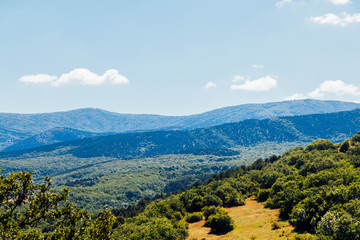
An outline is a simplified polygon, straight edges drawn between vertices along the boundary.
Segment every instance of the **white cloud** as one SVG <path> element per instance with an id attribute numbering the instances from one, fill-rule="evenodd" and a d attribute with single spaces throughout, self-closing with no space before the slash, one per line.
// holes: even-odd
<path id="1" fill-rule="evenodd" d="M 259 69 L 265 68 L 264 67 L 264 66 L 260 64 L 254 64 L 253 63 L 252 68 Z"/>
<path id="2" fill-rule="evenodd" d="M 310 98 L 316 98 L 314 99 L 323 98 L 325 95 L 330 94 L 334 94 L 339 96 L 342 95 L 346 95 L 359 96 L 360 94 L 360 89 L 356 86 L 352 84 L 347 84 L 340 80 L 328 80 L 323 82 L 320 86 L 312 91 L 306 95 L 300 93 L 296 93 L 284 99 L 287 100 L 292 100 Z"/>
<path id="3" fill-rule="evenodd" d="M 243 84 L 233 85 L 231 87 L 232 90 L 238 90 L 257 91 L 267 91 L 273 88 L 277 87 L 277 80 L 274 78 L 270 76 L 266 76 L 252 81 L 250 80 L 245 80 L 245 82 Z"/>
<path id="4" fill-rule="evenodd" d="M 335 5 L 343 5 L 351 3 L 350 2 L 350 0 L 331 0 L 331 2 Z"/>
<path id="5" fill-rule="evenodd" d="M 38 74 L 34 75 L 29 75 L 21 77 L 19 80 L 21 82 L 29 84 L 37 84 L 46 83 L 50 83 L 56 80 L 57 78 L 56 76 L 52 76 L 45 74 Z"/>
<path id="6" fill-rule="evenodd" d="M 332 13 L 328 13 L 322 16 L 315 17 L 311 17 L 310 16 L 309 21 L 314 23 L 323 24 L 338 25 L 344 27 L 349 24 L 354 23 L 360 23 L 360 13 L 356 13 L 352 15 L 349 14 L 345 12 L 341 14 L 343 15 L 342 16 L 338 16 L 338 15 Z"/>
<path id="7" fill-rule="evenodd" d="M 313 91 L 308 94 L 309 97 L 316 98 L 320 98 L 324 96 L 324 95 L 328 93 L 332 94 L 341 95 L 347 94 L 356 96 L 360 94 L 359 88 L 352 84 L 347 84 L 340 80 L 328 80 L 323 82 L 320 86 Z"/>
<path id="8" fill-rule="evenodd" d="M 47 75 L 48 74 L 40 74 L 24 76 L 19 79 L 21 82 L 34 84 L 45 83 L 51 84 L 52 86 L 57 87 L 63 85 L 97 85 L 106 84 L 106 83 L 115 85 L 120 84 L 126 84 L 130 81 L 124 76 L 118 73 L 118 71 L 114 69 L 107 70 L 103 75 L 98 75 L 92 72 L 85 68 L 77 68 L 68 73 L 62 74 L 60 77 Z"/>
<path id="9" fill-rule="evenodd" d="M 232 77 L 232 82 L 241 82 L 246 80 L 247 78 L 247 77 L 240 75 L 236 75 Z"/>
<path id="10" fill-rule="evenodd" d="M 207 83 L 205 87 L 206 89 L 213 88 L 217 86 L 214 82 L 211 81 Z"/>
<path id="11" fill-rule="evenodd" d="M 304 95 L 300 93 L 296 93 L 290 96 L 285 98 L 285 100 L 297 100 L 304 99 L 308 98 Z"/>
<path id="12" fill-rule="evenodd" d="M 283 1 L 276 2 L 276 4 L 275 5 L 280 8 L 284 7 L 284 5 L 291 3 L 292 3 L 292 0 L 281 0 Z"/>

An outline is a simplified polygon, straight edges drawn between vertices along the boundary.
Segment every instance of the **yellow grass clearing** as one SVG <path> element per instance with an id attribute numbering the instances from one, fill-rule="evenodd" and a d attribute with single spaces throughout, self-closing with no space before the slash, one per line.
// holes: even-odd
<path id="1" fill-rule="evenodd" d="M 272 209 L 264 208 L 263 204 L 256 201 L 252 198 L 247 198 L 244 206 L 229 208 L 227 210 L 234 221 L 235 225 L 235 229 L 227 234 L 221 235 L 210 234 L 210 228 L 203 227 L 205 220 L 193 224 L 189 224 L 189 237 L 186 239 L 196 239 L 200 240 L 204 239 L 209 240 L 214 240 L 219 239 L 224 240 L 228 239 L 235 240 L 247 240 L 252 239 L 261 240 L 292 239 L 296 234 L 293 227 L 286 221 L 278 221 L 279 209 Z M 274 222 L 278 222 L 280 229 L 272 230 L 272 225 Z"/>

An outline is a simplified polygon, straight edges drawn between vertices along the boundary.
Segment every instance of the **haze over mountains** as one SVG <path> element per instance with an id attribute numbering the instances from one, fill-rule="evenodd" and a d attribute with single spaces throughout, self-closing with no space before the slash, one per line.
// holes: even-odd
<path id="1" fill-rule="evenodd" d="M 0 150 L 10 147 L 6 150 L 15 150 L 39 146 L 59 142 L 84 138 L 104 134 L 139 131 L 162 130 L 168 130 L 175 129 L 182 130 L 209 127 L 227 123 L 239 122 L 248 119 L 264 119 L 268 118 L 334 112 L 352 110 L 360 107 L 358 103 L 334 101 L 306 100 L 297 100 L 272 103 L 258 104 L 247 104 L 230 107 L 222 108 L 200 114 L 185 116 L 167 116 L 144 114 L 122 114 L 96 109 L 88 108 L 62 112 L 35 114 L 24 114 L 0 113 Z"/>
<path id="2" fill-rule="evenodd" d="M 70 154 L 79 158 L 106 157 L 112 157 L 122 159 L 128 159 L 144 157 L 152 157 L 157 155 L 187 153 L 196 154 L 209 154 L 223 156 L 230 156 L 239 154 L 239 152 L 230 150 L 239 146 L 247 146 L 256 145 L 266 142 L 274 142 L 278 143 L 287 142 L 310 142 L 316 139 L 325 138 L 335 142 L 339 142 L 353 135 L 358 131 L 360 124 L 360 109 L 355 110 L 324 114 L 317 114 L 265 119 L 261 120 L 251 119 L 235 123 L 229 123 L 207 128 L 200 128 L 192 130 L 164 130 L 144 132 L 124 133 L 106 136 L 101 136 L 60 143 L 29 149 L 12 152 L 6 152 L 0 153 L 0 157 L 18 156 L 25 153 L 50 152 L 60 149 L 67 149 L 61 154 Z"/>

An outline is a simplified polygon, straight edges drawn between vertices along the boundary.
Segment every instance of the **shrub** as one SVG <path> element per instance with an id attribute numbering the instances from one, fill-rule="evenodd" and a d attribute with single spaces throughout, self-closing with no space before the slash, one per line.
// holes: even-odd
<path id="1" fill-rule="evenodd" d="M 335 148 L 334 144 L 330 141 L 325 139 L 320 139 L 313 141 L 311 144 L 306 147 L 306 150 L 309 151 L 316 150 L 320 150 L 335 149 Z"/>
<path id="2" fill-rule="evenodd" d="M 212 231 L 217 232 L 228 232 L 234 229 L 234 222 L 231 217 L 227 214 L 223 214 L 219 213 L 218 214 L 210 216 L 206 223 L 206 225 L 210 227 Z"/>
<path id="3" fill-rule="evenodd" d="M 204 206 L 204 198 L 201 196 L 198 195 L 193 198 L 193 199 L 189 201 L 187 209 L 190 212 L 196 212 L 201 210 Z"/>
<path id="4" fill-rule="evenodd" d="M 317 229 L 316 233 L 321 236 L 328 236 L 332 238 L 330 239 L 336 240 L 359 239 L 360 229 L 359 225 L 351 216 L 351 215 L 345 212 L 331 211 L 325 214 L 321 219 L 317 226 Z"/>
<path id="5" fill-rule="evenodd" d="M 203 213 L 201 212 L 193 212 L 195 213 L 191 213 L 186 216 L 186 218 L 185 218 L 188 223 L 192 223 L 201 221 L 203 217 Z"/>
<path id="6" fill-rule="evenodd" d="M 354 142 L 360 142 L 360 132 L 359 132 L 351 138 L 351 141 Z"/>
<path id="7" fill-rule="evenodd" d="M 207 206 L 202 209 L 203 213 L 204 216 L 206 221 L 208 220 L 211 215 L 221 214 L 225 214 L 227 213 L 225 209 L 217 206 L 218 207 L 212 206 Z"/>
<path id="8" fill-rule="evenodd" d="M 344 153 L 348 151 L 350 147 L 349 142 L 348 140 L 344 142 L 341 146 L 339 151 Z"/>
<path id="9" fill-rule="evenodd" d="M 272 230 L 276 230 L 281 228 L 281 225 L 277 222 L 273 222 L 271 226 Z"/>
<path id="10" fill-rule="evenodd" d="M 210 194 L 204 197 L 204 199 L 206 206 L 221 206 L 223 203 L 221 199 L 218 196 Z"/>
<path id="11" fill-rule="evenodd" d="M 260 189 L 256 198 L 259 202 L 263 202 L 267 200 L 268 199 L 270 195 L 271 189 Z"/>

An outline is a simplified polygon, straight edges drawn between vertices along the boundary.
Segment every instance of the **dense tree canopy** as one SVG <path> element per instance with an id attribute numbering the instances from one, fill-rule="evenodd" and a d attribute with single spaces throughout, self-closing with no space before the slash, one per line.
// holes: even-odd
<path id="1" fill-rule="evenodd" d="M 46 178 L 45 183 L 37 185 L 33 183 L 31 172 L 22 171 L 17 173 L 12 173 L 7 177 L 0 175 L 0 239 L 110 239 L 112 232 L 112 228 L 115 218 L 110 211 L 104 208 L 102 213 L 93 221 L 88 212 L 73 207 L 71 203 L 65 202 L 68 195 L 68 191 L 65 187 L 60 193 L 51 192 L 51 178 Z"/>

